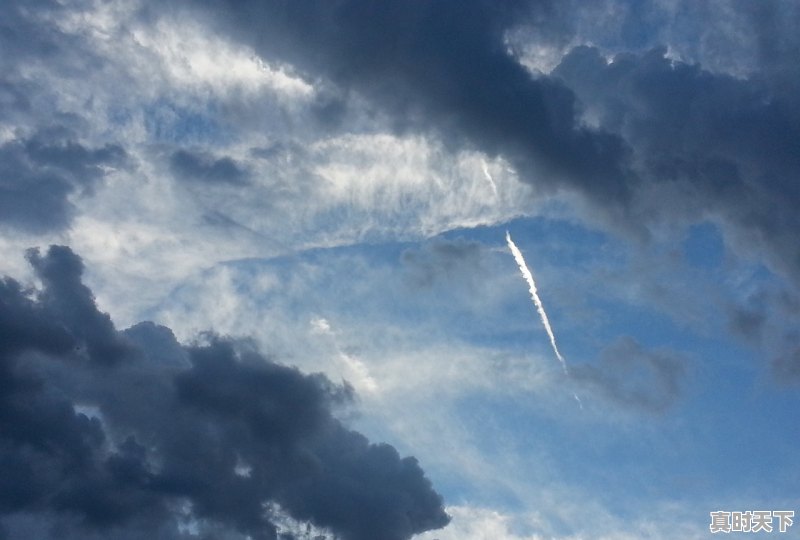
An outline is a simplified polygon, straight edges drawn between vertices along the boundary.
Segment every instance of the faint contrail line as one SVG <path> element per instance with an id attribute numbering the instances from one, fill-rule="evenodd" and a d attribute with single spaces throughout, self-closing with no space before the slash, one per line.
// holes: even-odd
<path id="1" fill-rule="evenodd" d="M 487 164 L 485 160 L 481 158 L 481 163 L 483 172 L 485 177 L 490 184 L 492 188 L 494 194 L 496 199 L 498 196 L 498 192 L 497 187 L 490 172 L 489 172 Z"/>
<path id="2" fill-rule="evenodd" d="M 553 349 L 562 367 L 565 374 L 569 374 L 566 362 L 560 353 L 557 346 L 554 334 L 540 298 L 539 297 L 534 279 L 526 263 L 522 254 L 513 241 L 508 231 L 506 231 L 506 237 L 507 243 L 522 274 L 529 286 L 529 290 L 533 301 L 542 321 L 544 327 L 549 337 Z"/>

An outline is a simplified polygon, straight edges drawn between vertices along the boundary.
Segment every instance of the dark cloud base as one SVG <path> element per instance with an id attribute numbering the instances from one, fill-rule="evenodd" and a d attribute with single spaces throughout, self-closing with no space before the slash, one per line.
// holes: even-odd
<path id="1" fill-rule="evenodd" d="M 347 429 L 332 415 L 331 408 L 351 398 L 351 388 L 333 384 L 321 374 L 308 375 L 266 359 L 250 343 L 209 335 L 193 346 L 180 346 L 168 328 L 143 322 L 123 332 L 116 331 L 108 315 L 97 310 L 91 291 L 81 282 L 82 260 L 68 248 L 54 245 L 43 255 L 33 249 L 27 256 L 43 285 L 35 291 L 6 276 L 0 283 L 0 471 L 0 538 L 255 538 L 260 539 L 295 538 L 289 533 L 279 533 L 272 510 L 274 503 L 295 519 L 328 529 L 344 540 L 402 540 L 449 523 L 440 498 L 413 457 L 401 458 L 391 445 L 370 443 L 361 434 Z"/>
<path id="2" fill-rule="evenodd" d="M 125 150 L 121 146 L 109 144 L 99 148 L 88 147 L 75 140 L 75 134 L 62 127 L 41 130 L 30 138 L 10 141 L 0 145 L 0 224 L 5 224 L 26 232 L 41 233 L 62 229 L 69 225 L 73 214 L 73 208 L 68 198 L 73 192 L 90 191 L 105 175 L 105 169 L 123 166 L 128 158 Z"/>
<path id="3" fill-rule="evenodd" d="M 445 0 L 391 0 L 377 3 L 363 0 L 332 2 L 313 0 L 287 2 L 279 0 L 251 1 L 208 0 L 191 3 L 192 9 L 205 5 L 207 21 L 233 38 L 249 43 L 266 58 L 287 62 L 311 79 L 331 82 L 344 97 L 354 92 L 365 97 L 381 111 L 398 132 L 420 131 L 436 134 L 450 148 L 474 147 L 491 155 L 504 155 L 529 181 L 550 178 L 541 188 L 574 187 L 611 212 L 619 212 L 630 197 L 634 179 L 626 167 L 627 151 L 620 137 L 581 126 L 575 95 L 558 78 L 534 77 L 508 52 L 505 33 L 520 24 L 555 20 L 555 4 L 547 0 L 495 2 L 480 0 L 457 2 Z"/>
<path id="4" fill-rule="evenodd" d="M 217 183 L 237 185 L 245 184 L 246 173 L 229 157 L 216 159 L 206 153 L 189 151 L 181 149 L 172 153 L 169 161 L 171 169 L 175 176 L 189 182 Z"/>
<path id="5" fill-rule="evenodd" d="M 490 155 L 503 155 L 525 180 L 541 191 L 570 191 L 588 202 L 597 218 L 614 229 L 647 239 L 648 230 L 663 221 L 690 225 L 712 216 L 730 225 L 725 232 L 746 249 L 760 251 L 776 271 L 800 284 L 800 257 L 792 230 L 796 230 L 800 160 L 797 88 L 799 78 L 796 59 L 798 10 L 783 8 L 781 2 L 759 2 L 737 12 L 759 43 L 760 69 L 744 78 L 707 71 L 699 65 L 668 58 L 666 46 L 638 53 L 620 52 L 608 63 L 603 50 L 585 46 L 574 47 L 550 75 L 532 75 L 513 54 L 508 43 L 509 33 L 530 34 L 532 42 L 570 42 L 571 19 L 585 15 L 586 6 L 564 7 L 548 0 L 485 1 L 409 0 L 365 1 L 206 0 L 191 3 L 192 10 L 204 5 L 206 20 L 230 37 L 251 45 L 266 58 L 288 63 L 311 80 L 333 85 L 344 96 L 357 93 L 379 110 L 397 131 L 435 134 L 450 148 L 475 148 Z M 653 5 L 643 3 L 631 16 L 642 17 Z M 637 18 L 628 25 L 637 29 L 644 23 Z"/>

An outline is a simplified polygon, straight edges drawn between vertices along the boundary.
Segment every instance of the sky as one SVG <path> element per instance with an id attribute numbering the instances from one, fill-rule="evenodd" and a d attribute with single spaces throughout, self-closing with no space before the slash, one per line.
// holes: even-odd
<path id="1" fill-rule="evenodd" d="M 176 0 L 0 0 L 0 468 L 0 539 L 327 540 L 557 540 L 709 539 L 712 511 L 800 511 L 797 412 L 800 405 L 800 47 L 800 3 L 787 0 L 507 0 Z"/>

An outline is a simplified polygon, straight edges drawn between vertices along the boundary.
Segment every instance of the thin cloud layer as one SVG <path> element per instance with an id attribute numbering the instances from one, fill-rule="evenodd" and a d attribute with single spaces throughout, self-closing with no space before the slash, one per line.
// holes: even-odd
<path id="1" fill-rule="evenodd" d="M 268 360 L 248 344 L 208 335 L 205 343 L 181 348 L 168 329 L 146 322 L 120 334 L 106 315 L 97 310 L 90 290 L 81 283 L 82 261 L 66 247 L 52 246 L 45 255 L 32 251 L 28 257 L 44 287 L 31 291 L 7 276 L 0 287 L 0 426 L 0 460 L 6 473 L 0 481 L 0 519 L 12 539 L 24 534 L 26 522 L 18 516 L 34 515 L 50 526 L 44 532 L 52 537 L 91 537 L 122 538 L 132 534 L 169 538 L 190 537 L 189 531 L 212 534 L 219 529 L 228 537 L 276 538 L 279 531 L 269 509 L 276 505 L 296 520 L 309 522 L 347 539 L 407 539 L 416 533 L 444 526 L 448 521 L 439 497 L 414 458 L 401 458 L 391 445 L 370 443 L 361 435 L 344 427 L 332 414 L 332 408 L 351 399 L 350 387 L 334 385 L 322 375 L 307 375 Z"/>
<path id="2" fill-rule="evenodd" d="M 662 351 L 647 350 L 633 338 L 622 337 L 602 350 L 598 362 L 594 364 L 585 364 L 573 367 L 571 375 L 589 388 L 597 391 L 604 397 L 625 407 L 656 413 L 662 413 L 675 403 L 681 395 L 687 374 L 685 361 L 676 354 Z"/>

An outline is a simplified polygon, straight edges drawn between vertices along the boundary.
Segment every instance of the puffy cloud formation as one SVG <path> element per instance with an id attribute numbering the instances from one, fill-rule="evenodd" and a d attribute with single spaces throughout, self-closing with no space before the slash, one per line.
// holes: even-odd
<path id="1" fill-rule="evenodd" d="M 577 47 L 569 53 L 554 72 L 573 88 L 587 109 L 587 115 L 604 128 L 621 136 L 632 150 L 636 169 L 650 182 L 639 194 L 638 212 L 662 221 L 711 216 L 730 226 L 738 244 L 749 249 L 765 252 L 773 267 L 797 280 L 800 275 L 800 254 L 792 232 L 798 226 L 795 208 L 800 196 L 796 181 L 800 173 L 800 134 L 795 98 L 784 96 L 773 90 L 768 80 L 758 78 L 744 79 L 704 71 L 700 66 L 678 62 L 666 56 L 667 50 L 659 47 L 641 55 L 619 54 L 609 63 L 595 47 Z"/>
<path id="2" fill-rule="evenodd" d="M 265 358 L 250 344 L 210 335 L 201 343 L 181 347 L 167 328 L 144 322 L 120 333 L 107 314 L 98 311 L 91 292 L 81 281 L 83 262 L 67 247 L 53 246 L 44 254 L 32 249 L 27 256 L 42 284 L 41 290 L 28 289 L 8 276 L 0 282 L 0 461 L 4 473 L 0 479 L 0 521 L 7 537 L 110 538 L 152 537 L 157 538 L 294 538 L 293 532 L 279 530 L 280 512 L 349 540 L 406 539 L 417 533 L 444 526 L 448 521 L 440 498 L 413 457 L 401 458 L 390 444 L 371 444 L 362 435 L 343 426 L 332 414 L 332 408 L 352 399 L 350 386 L 335 385 L 322 375 L 306 375 Z"/>

